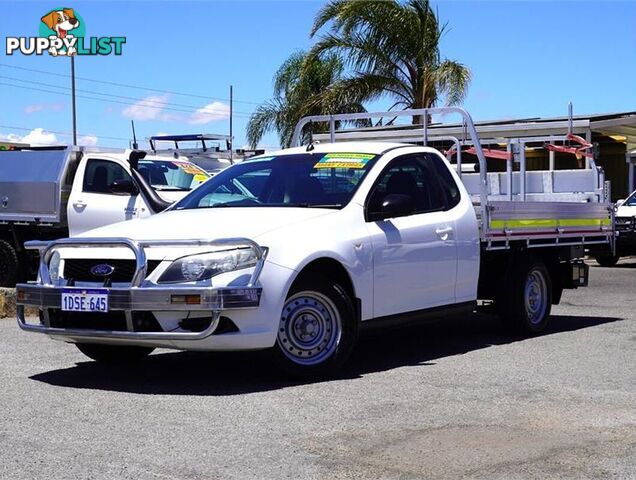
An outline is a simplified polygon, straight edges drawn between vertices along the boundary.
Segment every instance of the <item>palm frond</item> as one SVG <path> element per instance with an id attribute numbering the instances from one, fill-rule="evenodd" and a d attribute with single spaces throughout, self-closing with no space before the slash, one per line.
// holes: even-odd
<path id="1" fill-rule="evenodd" d="M 255 149 L 258 143 L 268 131 L 272 130 L 276 125 L 280 123 L 280 119 L 284 106 L 279 98 L 267 101 L 263 104 L 258 106 L 250 118 L 247 125 L 247 142 Z"/>
<path id="2" fill-rule="evenodd" d="M 349 105 L 357 103 L 361 104 L 379 99 L 386 92 L 390 92 L 407 106 L 413 101 L 410 97 L 399 91 L 401 85 L 393 77 L 361 72 L 355 76 L 343 79 L 330 86 L 318 99 L 328 108 L 335 104 L 342 104 Z"/>
<path id="3" fill-rule="evenodd" d="M 293 53 L 283 62 L 274 75 L 274 94 L 277 96 L 283 96 L 287 94 L 290 88 L 297 83 L 300 77 L 305 56 L 305 52 L 301 51 L 298 51 Z"/>
<path id="4" fill-rule="evenodd" d="M 462 102 L 465 97 L 471 78 L 471 72 L 466 66 L 458 62 L 447 59 L 440 64 L 435 73 L 438 88 L 445 96 L 447 105 L 456 105 Z"/>
<path id="5" fill-rule="evenodd" d="M 310 32 L 311 38 L 321 29 L 331 22 L 331 29 L 333 32 L 340 31 L 346 34 L 367 24 L 376 23 L 369 20 L 374 18 L 378 18 L 382 16 L 386 18 L 399 8 L 399 4 L 394 0 L 331 0 L 319 11 L 315 18 L 314 23 Z"/>

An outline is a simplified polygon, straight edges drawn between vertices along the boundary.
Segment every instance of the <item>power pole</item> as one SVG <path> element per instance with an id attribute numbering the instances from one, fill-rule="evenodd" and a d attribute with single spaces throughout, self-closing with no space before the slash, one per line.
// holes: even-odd
<path id="1" fill-rule="evenodd" d="M 77 138 L 76 115 L 76 102 L 75 79 L 75 64 L 74 60 L 76 55 L 71 55 L 71 79 L 72 101 L 72 125 L 73 141 L 73 145 L 76 146 L 77 144 Z"/>
<path id="2" fill-rule="evenodd" d="M 233 163 L 233 87 L 234 86 L 230 85 L 230 111 L 229 124 L 230 146 L 230 163 Z"/>

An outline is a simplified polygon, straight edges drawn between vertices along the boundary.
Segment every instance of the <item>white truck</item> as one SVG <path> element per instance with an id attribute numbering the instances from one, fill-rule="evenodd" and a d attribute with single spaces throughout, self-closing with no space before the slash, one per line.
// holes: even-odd
<path id="1" fill-rule="evenodd" d="M 559 303 L 563 290 L 587 285 L 588 269 L 582 259 L 586 246 L 613 242 L 613 210 L 599 185 L 599 172 L 595 167 L 582 171 L 572 192 L 547 199 L 534 192 L 540 172 L 489 172 L 471 117 L 461 108 L 404 111 L 404 115 L 461 114 L 480 163 L 480 172 L 459 174 L 437 149 L 424 146 L 378 142 L 313 143 L 261 156 L 227 168 L 160 215 L 97 229 L 70 239 L 26 244 L 42 252 L 38 282 L 17 285 L 18 323 L 23 330 L 42 333 L 76 345 L 84 354 L 100 362 L 127 362 L 142 359 L 156 347 L 201 351 L 270 349 L 275 360 L 291 374 L 322 375 L 339 367 L 350 355 L 362 328 L 416 321 L 427 317 L 472 311 L 480 300 L 492 302 L 508 323 L 531 335 L 546 329 L 552 304 Z M 337 123 L 369 117 L 394 116 L 394 112 L 308 117 L 298 125 L 296 139 L 308 121 L 329 123 L 333 132 Z M 40 310 L 39 320 L 25 318 L 24 305 Z M 510 201 L 505 190 L 508 182 L 515 187 Z M 519 196 L 520 185 L 528 198 Z"/>
<path id="2" fill-rule="evenodd" d="M 232 139 L 231 135 L 213 134 L 202 134 L 160 135 L 152 136 L 147 139 L 152 152 L 161 155 L 175 155 L 186 158 L 206 171 L 213 175 L 233 164 L 263 153 L 262 149 L 247 150 L 243 149 L 232 150 Z"/>
<path id="3" fill-rule="evenodd" d="M 603 248 L 594 252 L 594 256 L 597 262 L 602 266 L 607 267 L 614 267 L 621 257 L 627 256 L 636 255 L 636 190 L 625 199 L 618 201 L 616 205 L 615 221 L 616 235 L 617 233 L 615 251 L 608 248 Z"/>
<path id="4" fill-rule="evenodd" d="M 0 153 L 0 286 L 13 286 L 17 280 L 25 280 L 29 272 L 37 272 L 36 252 L 24 250 L 23 243 L 28 240 L 50 240 L 77 235 L 98 227 L 127 220 L 147 217 L 164 209 L 209 178 L 209 174 L 182 157 L 148 155 L 140 151 L 68 147 L 26 147 Z"/>

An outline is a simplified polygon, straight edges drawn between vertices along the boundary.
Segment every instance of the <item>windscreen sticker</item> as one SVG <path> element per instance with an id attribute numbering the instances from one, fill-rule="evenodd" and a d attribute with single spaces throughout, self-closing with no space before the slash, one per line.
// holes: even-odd
<path id="1" fill-rule="evenodd" d="M 330 153 L 322 157 L 320 161 L 313 166 L 317 169 L 326 168 L 342 168 L 361 169 L 365 167 L 369 160 L 370 160 L 375 156 L 374 154 L 354 153 Z"/>
<path id="2" fill-rule="evenodd" d="M 194 175 L 193 180 L 197 182 L 201 183 L 205 182 L 208 178 L 208 176 L 204 174 L 200 173 Z"/>
<path id="3" fill-rule="evenodd" d="M 189 163 L 183 162 L 171 162 L 178 167 L 186 173 L 194 175 L 204 175 L 204 173 L 201 169 L 194 165 Z"/>

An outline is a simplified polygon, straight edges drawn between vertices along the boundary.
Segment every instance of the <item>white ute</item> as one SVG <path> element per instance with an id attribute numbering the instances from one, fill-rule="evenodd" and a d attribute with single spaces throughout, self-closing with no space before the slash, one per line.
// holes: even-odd
<path id="1" fill-rule="evenodd" d="M 125 362 L 140 359 L 157 347 L 201 351 L 270 349 L 284 370 L 301 375 L 323 374 L 341 365 L 350 356 L 361 328 L 474 310 L 479 298 L 494 303 L 502 317 L 530 335 L 546 328 L 552 303 L 558 303 L 563 289 L 587 285 L 588 268 L 581 259 L 586 244 L 608 244 L 613 240 L 612 209 L 599 186 L 602 179 L 594 164 L 580 178 L 572 197 L 540 201 L 525 199 L 512 191 L 508 200 L 504 185 L 527 181 L 519 171 L 487 174 L 485 160 L 470 116 L 460 108 L 405 111 L 404 115 L 461 114 L 480 161 L 480 172 L 460 175 L 439 151 L 431 147 L 377 142 L 347 142 L 309 145 L 283 150 L 227 168 L 160 215 L 92 230 L 72 239 L 27 244 L 42 251 L 39 281 L 17 286 L 19 327 L 76 344 L 83 353 L 98 361 Z M 396 112 L 306 118 L 298 125 L 296 138 L 307 121 L 330 122 L 333 130 L 336 121 L 396 114 Z M 27 323 L 23 306 L 40 308 L 40 321 Z M 492 181 L 501 182 L 493 194 Z M 67 272 L 89 272 L 77 277 Z M 581 191 L 589 195 L 581 202 Z"/>

